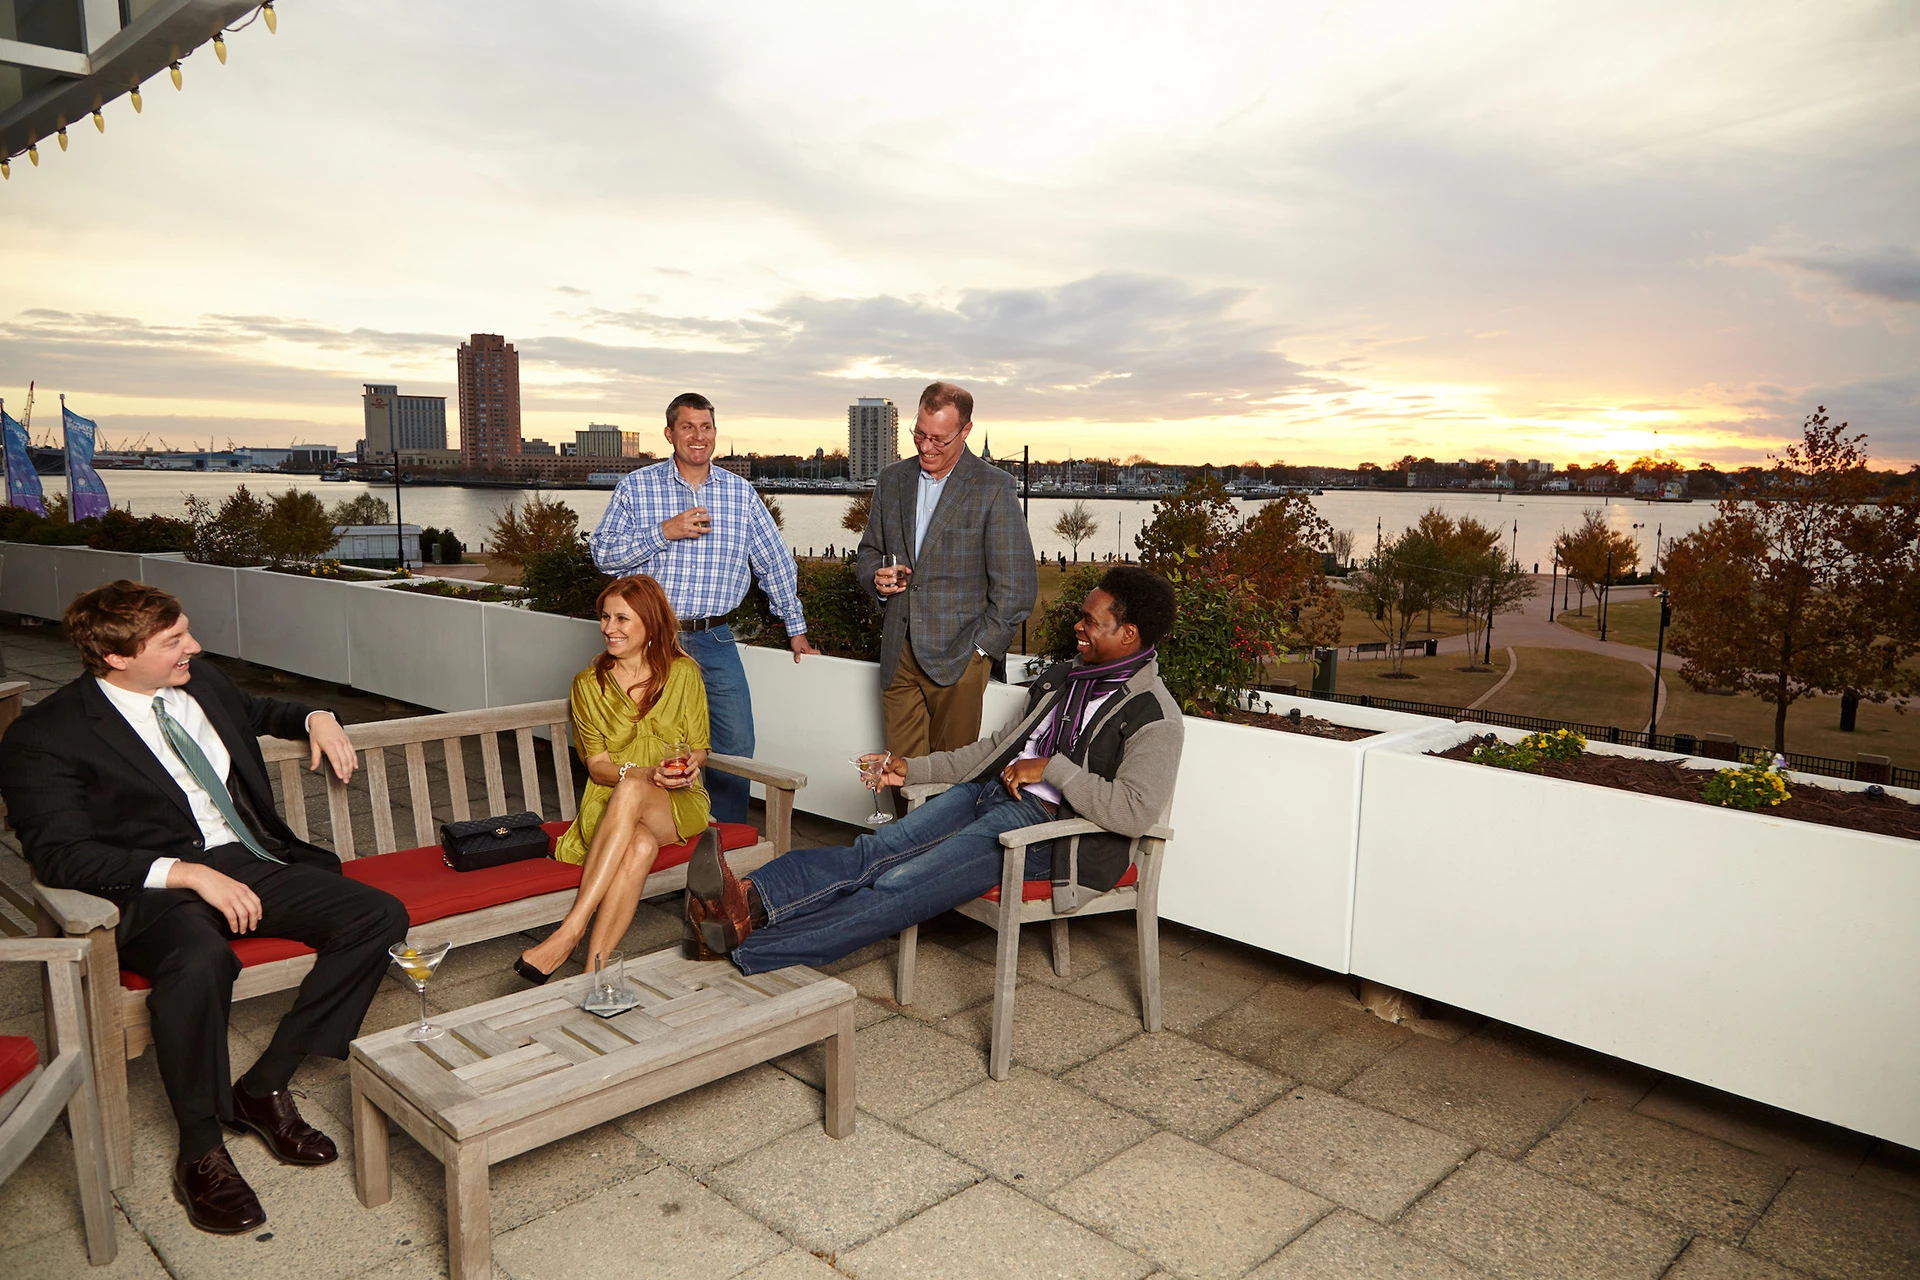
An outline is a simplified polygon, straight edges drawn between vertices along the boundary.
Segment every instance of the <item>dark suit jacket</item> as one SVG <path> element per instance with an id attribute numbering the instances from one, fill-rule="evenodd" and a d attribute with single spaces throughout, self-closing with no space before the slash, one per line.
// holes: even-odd
<path id="1" fill-rule="evenodd" d="M 952 685 L 964 675 L 977 647 L 993 657 L 1004 656 L 1037 600 L 1037 574 L 1033 549 L 1012 478 L 965 450 L 949 474 L 917 559 L 913 551 L 920 467 L 917 457 L 890 464 L 878 476 L 869 519 L 856 556 L 857 579 L 885 612 L 879 671 L 883 687 L 892 680 L 902 645 L 909 642 L 918 666 L 939 685 Z M 913 570 L 907 592 L 883 597 L 872 586 L 882 554 L 898 554 Z"/>
<path id="2" fill-rule="evenodd" d="M 48 886 L 85 891 L 111 900 L 121 907 L 120 942 L 132 938 L 172 905 L 197 897 L 187 890 L 143 888 L 150 865 L 159 856 L 199 861 L 206 850 L 187 796 L 88 674 L 64 686 L 27 710 L 0 739 L 0 793 L 37 878 Z M 277 812 L 257 736 L 305 739 L 305 720 L 314 708 L 246 694 L 212 663 L 195 658 L 185 691 L 197 700 L 232 757 L 228 783 L 238 805 L 257 820 L 264 834 L 283 846 L 278 856 L 339 872 L 335 855 L 297 838 Z"/>

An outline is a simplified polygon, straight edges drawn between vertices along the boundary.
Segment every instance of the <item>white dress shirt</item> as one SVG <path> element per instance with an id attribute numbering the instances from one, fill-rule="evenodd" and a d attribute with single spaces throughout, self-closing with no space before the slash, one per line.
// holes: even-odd
<path id="1" fill-rule="evenodd" d="M 166 740 L 153 709 L 154 696 L 132 692 L 97 678 L 98 686 L 186 796 L 206 849 L 242 842 L 218 811 L 206 789 L 202 787 Z M 217 775 L 230 777 L 231 755 L 196 699 L 179 686 L 170 686 L 157 691 L 170 717 L 177 722 L 200 749 Z M 165 888 L 171 867 L 180 859 L 163 856 L 152 861 L 143 886 L 147 888 Z"/>

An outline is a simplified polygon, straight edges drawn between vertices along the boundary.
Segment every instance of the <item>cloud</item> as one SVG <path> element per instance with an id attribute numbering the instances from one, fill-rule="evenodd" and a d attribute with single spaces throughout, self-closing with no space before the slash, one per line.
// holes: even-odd
<path id="1" fill-rule="evenodd" d="M 831 299 L 797 295 L 738 320 L 667 316 L 641 311 L 592 313 L 594 327 L 637 339 L 637 346 L 565 336 L 529 339 L 519 347 L 527 357 L 632 389 L 706 382 L 750 413 L 795 412 L 795 399 L 838 406 L 882 383 L 898 389 L 945 377 L 974 389 L 983 418 L 1122 420 L 1188 419 L 1265 412 L 1289 391 L 1336 386 L 1280 353 L 1280 328 L 1240 314 L 1249 290 L 1197 287 L 1172 277 L 1115 272 L 1052 286 L 965 290 L 950 300 L 885 295 Z"/>
<path id="2" fill-rule="evenodd" d="M 1754 258 L 1764 264 L 1825 279 L 1858 296 L 1899 303 L 1920 305 L 1920 255 L 1903 248 L 1891 246 L 1868 252 L 1850 252 L 1834 249 L 1813 253 L 1785 253 L 1757 251 Z"/>

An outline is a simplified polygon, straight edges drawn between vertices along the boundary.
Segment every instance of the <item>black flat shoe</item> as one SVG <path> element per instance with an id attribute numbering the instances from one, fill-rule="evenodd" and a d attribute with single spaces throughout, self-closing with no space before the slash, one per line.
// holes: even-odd
<path id="1" fill-rule="evenodd" d="M 549 973 L 544 973 L 531 965 L 523 958 L 516 958 L 512 966 L 515 973 L 528 983 L 535 986 L 544 985 L 553 975 Z"/>

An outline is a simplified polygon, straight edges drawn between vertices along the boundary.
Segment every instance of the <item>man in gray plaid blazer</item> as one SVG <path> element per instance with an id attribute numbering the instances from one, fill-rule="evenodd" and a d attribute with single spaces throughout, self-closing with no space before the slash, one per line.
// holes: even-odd
<path id="1" fill-rule="evenodd" d="M 1012 479 L 965 448 L 972 424 L 973 396 L 954 384 L 934 382 L 922 393 L 913 433 L 917 457 L 892 464 L 880 473 L 856 560 L 856 577 L 885 611 L 880 662 L 887 749 L 905 758 L 967 746 L 979 737 L 984 692 L 993 659 L 1004 656 L 1037 597 L 1037 576 L 1032 545 Z M 886 555 L 899 557 L 899 567 L 883 567 Z"/>

